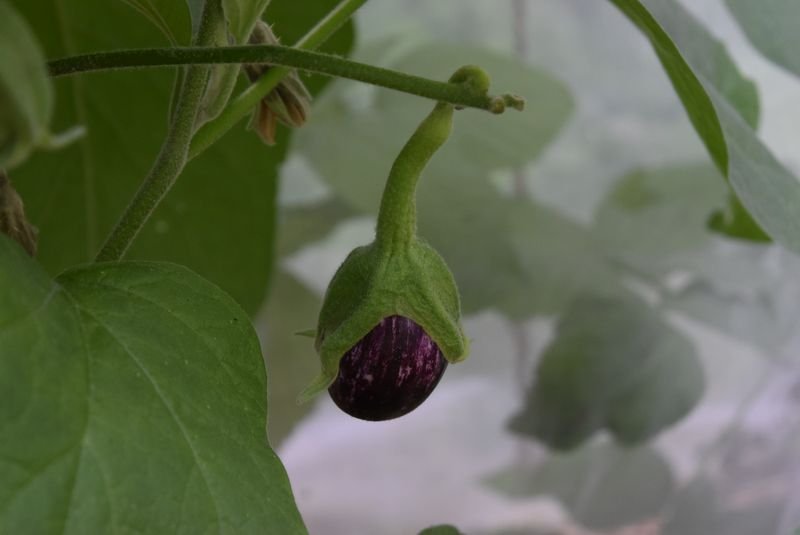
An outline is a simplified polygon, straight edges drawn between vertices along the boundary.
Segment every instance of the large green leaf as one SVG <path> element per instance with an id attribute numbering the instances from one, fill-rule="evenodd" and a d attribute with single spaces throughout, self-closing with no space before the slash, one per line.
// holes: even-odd
<path id="1" fill-rule="evenodd" d="M 747 36 L 756 48 L 766 57 L 797 75 L 800 75 L 800 58 L 796 52 L 800 47 L 800 34 L 797 30 L 800 17 L 800 4 L 795 0 L 760 0 L 756 2 L 749 0 L 726 0 L 727 5 Z"/>
<path id="2" fill-rule="evenodd" d="M 265 432 L 264 371 L 258 341 L 245 313 L 229 296 L 185 268 L 170 264 L 137 262 L 95 265 L 65 272 L 55 282 L 14 243 L 0 236 L 0 423 L 0 531 L 7 533 L 263 533 L 267 527 L 277 533 L 305 533 L 283 467 L 267 444 Z"/>
<path id="3" fill-rule="evenodd" d="M 717 41 L 710 37 L 682 6 L 673 0 L 610 0 L 635 23 L 650 40 L 686 109 L 692 122 L 716 164 L 725 175 L 742 204 L 753 218 L 770 236 L 790 249 L 800 252 L 800 181 L 782 166 L 758 139 L 752 127 L 753 117 L 751 92 L 733 69 Z M 745 213 L 734 204 L 715 221 L 715 227 L 740 237 L 750 229 L 747 238 L 763 239 L 751 222 L 741 221 Z"/>
<path id="4" fill-rule="evenodd" d="M 544 351 L 536 370 L 535 377 L 522 410 L 512 420 L 510 429 L 519 434 L 534 437 L 554 449 L 563 450 L 575 449 L 600 429 L 608 429 L 620 443 L 629 445 L 642 443 L 685 416 L 699 400 L 704 390 L 704 373 L 690 341 L 670 326 L 659 314 L 637 298 L 618 298 L 588 296 L 574 302 L 560 320 L 555 338 Z"/>
<path id="5" fill-rule="evenodd" d="M 204 0 L 186 0 L 186 2 L 173 0 L 121 0 L 149 20 L 167 39 L 174 46 L 187 46 L 191 44 L 192 36 L 198 26 Z"/>
<path id="6" fill-rule="evenodd" d="M 591 445 L 569 454 L 555 454 L 536 466 L 514 465 L 488 478 L 489 485 L 502 493 L 514 498 L 524 498 L 547 495 L 557 498 L 576 521 L 590 529 L 605 532 L 657 516 L 672 495 L 674 487 L 673 477 L 669 466 L 659 453 L 651 448 L 622 449 L 611 444 L 604 443 Z"/>
<path id="7" fill-rule="evenodd" d="M 36 146 L 44 142 L 49 135 L 48 130 L 53 108 L 53 92 L 46 70 L 43 56 L 38 43 L 25 21 L 7 0 L 0 0 L 0 169 L 13 167 L 23 161 Z"/>
<path id="8" fill-rule="evenodd" d="M 92 74 L 58 80 L 56 125 L 82 123 L 88 127 L 88 135 L 77 144 L 57 154 L 41 154 L 16 172 L 15 181 L 26 203 L 30 219 L 40 230 L 40 259 L 52 274 L 92 258 L 149 169 L 164 135 L 173 75 L 166 69 Z M 276 147 L 266 148 L 255 135 L 239 127 L 189 165 L 135 242 L 131 257 L 175 261 L 186 265 L 223 287 L 251 313 L 263 299 L 272 260 L 274 233 L 276 178 L 287 148 L 285 131 Z M 146 46 L 161 42 L 157 32 L 143 18 L 132 16 L 130 7 L 120 2 L 89 0 L 70 3 L 69 9 L 61 9 L 61 0 L 18 2 L 43 41 L 50 56 L 124 47 Z M 344 54 L 352 43 L 352 27 L 333 38 L 330 49 Z M 304 10 L 320 17 L 336 2 L 331 0 L 308 2 Z M 86 21 L 99 17 L 105 21 L 86 32 Z M 296 21 L 285 19 L 282 25 L 293 28 Z"/>

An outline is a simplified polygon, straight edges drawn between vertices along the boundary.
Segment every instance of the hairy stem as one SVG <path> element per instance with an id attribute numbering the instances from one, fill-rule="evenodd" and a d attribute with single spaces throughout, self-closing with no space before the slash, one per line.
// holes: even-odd
<path id="1" fill-rule="evenodd" d="M 107 239 L 96 257 L 96 261 L 115 261 L 121 259 L 158 204 L 171 187 L 186 164 L 196 116 L 203 97 L 210 67 L 198 65 L 194 65 L 187 70 L 177 101 L 175 111 L 166 138 L 154 163 L 136 194 Z M 206 0 L 201 23 L 195 42 L 199 46 L 206 46 L 212 43 L 216 26 L 225 23 L 220 0 Z"/>
<path id="2" fill-rule="evenodd" d="M 400 247 L 409 246 L 416 234 L 416 187 L 422 172 L 436 151 L 446 142 L 452 130 L 454 105 L 446 101 L 438 101 L 431 113 L 421 123 L 401 150 L 393 164 L 388 177 L 381 201 L 376 228 L 376 243 L 383 246 Z M 482 95 L 492 101 L 497 99 L 488 98 L 489 76 L 479 67 L 467 65 L 457 70 L 450 78 L 449 83 L 477 96 Z"/>
<path id="3" fill-rule="evenodd" d="M 391 168 L 381 200 L 376 229 L 376 242 L 387 245 L 408 246 L 416 234 L 416 203 L 415 196 L 418 180 L 423 170 L 433 155 L 446 141 L 452 130 L 453 106 L 448 103 L 439 102 L 420 125 L 402 149 Z"/>
<path id="4" fill-rule="evenodd" d="M 521 103 L 510 95 L 495 97 L 479 92 L 464 84 L 442 82 L 349 60 L 337 56 L 277 45 L 245 45 L 225 47 L 196 47 L 123 50 L 87 54 L 54 60 L 49 63 L 51 75 L 58 76 L 91 71 L 133 68 L 207 64 L 257 64 L 262 63 L 355 80 L 451 104 L 456 106 L 478 108 L 498 113 L 503 111 L 506 104 L 518 107 Z M 268 77 L 276 79 L 276 70 L 272 69 L 259 82 Z M 252 106 L 247 99 L 248 113 Z"/>

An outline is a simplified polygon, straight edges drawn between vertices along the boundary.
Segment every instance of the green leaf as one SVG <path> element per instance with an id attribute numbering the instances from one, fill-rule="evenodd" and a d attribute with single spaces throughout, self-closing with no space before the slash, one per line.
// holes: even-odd
<path id="1" fill-rule="evenodd" d="M 686 109 L 692 122 L 716 164 L 725 175 L 739 199 L 757 224 L 770 236 L 790 249 L 800 252 L 800 181 L 782 166 L 759 140 L 752 128 L 753 115 L 752 106 L 743 104 L 752 100 L 752 93 L 742 81 L 734 82 L 738 77 L 721 53 L 720 45 L 674 0 L 611 0 L 614 4 L 634 22 L 650 40 Z M 760 239 L 757 233 L 747 238 Z M 743 225 L 737 224 L 735 228 L 741 229 Z"/>
<path id="2" fill-rule="evenodd" d="M 800 35 L 797 30 L 797 22 L 800 18 L 800 4 L 794 0 L 762 0 L 755 2 L 748 0 L 726 0 L 727 6 L 753 45 L 767 58 L 797 75 L 800 75 L 800 59 L 796 53 L 800 46 Z"/>
<path id="3" fill-rule="evenodd" d="M 715 211 L 708 220 L 708 227 L 713 230 L 721 234 L 740 239 L 764 243 L 771 242 L 771 239 L 757 223 L 755 222 L 735 195 L 730 194 L 725 209 Z"/>
<path id="4" fill-rule="evenodd" d="M 150 21 L 167 39 L 172 46 L 187 46 L 191 44 L 193 34 L 198 30 L 204 0 L 188 0 L 184 2 L 173 0 L 121 0 Z"/>
<path id="5" fill-rule="evenodd" d="M 778 281 L 771 281 L 770 287 L 759 287 L 743 282 L 738 291 L 727 290 L 717 287 L 710 281 L 700 278 L 681 290 L 664 295 L 663 303 L 666 308 L 683 313 L 735 338 L 763 349 L 763 355 L 768 358 L 782 358 L 785 354 L 785 345 L 795 333 L 797 324 L 796 319 L 800 313 L 797 289 L 787 286 L 786 279 L 782 278 Z M 752 278 L 761 277 L 766 270 L 763 267 L 759 270 L 754 270 Z"/>
<path id="6" fill-rule="evenodd" d="M 532 310 L 545 314 L 558 314 L 584 293 L 610 296 L 627 294 L 626 290 L 621 286 L 618 276 L 597 245 L 595 237 L 583 226 L 572 221 L 545 205 L 532 202 L 516 202 L 509 205 L 510 227 L 509 238 L 514 248 L 516 258 L 526 274 L 519 286 L 508 288 L 500 308 L 512 317 L 520 318 L 528 316 Z"/>
<path id="7" fill-rule="evenodd" d="M 558 454 L 548 457 L 541 465 L 514 465 L 488 478 L 488 485 L 509 497 L 520 498 L 547 495 L 557 498 L 577 522 L 590 529 L 605 532 L 655 517 L 671 497 L 674 490 L 674 481 L 669 465 L 657 451 L 649 447 L 624 450 L 609 443 L 591 445 L 569 454 Z"/>
<path id="8" fill-rule="evenodd" d="M 46 142 L 49 135 L 49 126 L 53 109 L 53 91 L 46 70 L 45 61 L 39 46 L 27 23 L 7 0 L 0 0 L 0 169 L 13 167 L 25 160 L 34 148 Z"/>
<path id="9" fill-rule="evenodd" d="M 438 525 L 427 528 L 421 531 L 418 535 L 462 535 L 460 531 L 456 527 L 449 525 L 441 524 L 443 525 Z"/>
<path id="10" fill-rule="evenodd" d="M 636 297 L 620 298 L 587 296 L 574 302 L 560 319 L 555 338 L 544 351 L 536 370 L 534 383 L 529 392 L 524 407 L 512 420 L 510 429 L 519 434 L 533 437 L 558 450 L 572 450 L 602 429 L 608 429 L 620 443 L 627 445 L 640 444 L 683 418 L 699 400 L 704 390 L 704 373 L 690 341 L 668 324 L 659 314 Z"/>
<path id="11" fill-rule="evenodd" d="M 39 258 L 51 274 L 93 258 L 155 159 L 165 133 L 167 109 L 173 76 L 168 70 L 139 70 L 127 72 L 113 72 L 58 80 L 56 125 L 85 123 L 89 134 L 75 145 L 56 154 L 43 154 L 29 162 L 14 175 L 16 187 L 26 202 L 28 217 L 40 229 Z M 282 131 L 277 147 L 266 148 L 255 134 L 238 127 L 200 157 L 190 163 L 135 242 L 129 257 L 175 261 L 187 266 L 221 286 L 250 312 L 254 312 L 263 299 L 272 263 L 275 219 L 275 197 L 279 167 L 286 153 L 286 134 Z M 57 10 L 52 0 L 44 3 L 18 3 L 38 32 L 50 57 L 73 53 L 118 48 L 122 42 L 127 47 L 151 46 L 160 40 L 154 28 L 138 17 L 131 17 L 130 8 L 122 3 L 92 0 L 75 3 L 69 10 Z M 333 39 L 330 50 L 345 52 L 352 43 L 352 30 Z M 335 1 L 320 0 L 307 3 L 307 10 L 321 17 Z M 104 22 L 86 33 L 84 22 L 101 16 Z M 286 18 L 283 25 L 292 28 L 295 22 Z"/>
<path id="12" fill-rule="evenodd" d="M 4 401 L 0 408 L 0 531 L 10 533 L 109 533 L 126 531 L 146 533 L 263 533 L 266 525 L 278 533 L 305 533 L 283 466 L 266 442 L 264 397 L 265 377 L 258 341 L 244 311 L 217 287 L 184 268 L 172 264 L 135 262 L 94 265 L 65 272 L 55 282 L 14 243 L 0 236 L 0 388 Z"/>
<path id="13" fill-rule="evenodd" d="M 711 247 L 712 235 L 705 227 L 709 212 L 725 202 L 726 189 L 718 171 L 708 164 L 679 164 L 661 168 L 635 170 L 620 178 L 599 206 L 595 214 L 594 231 L 606 253 L 641 272 L 664 275 L 677 268 L 685 268 L 690 257 Z"/>

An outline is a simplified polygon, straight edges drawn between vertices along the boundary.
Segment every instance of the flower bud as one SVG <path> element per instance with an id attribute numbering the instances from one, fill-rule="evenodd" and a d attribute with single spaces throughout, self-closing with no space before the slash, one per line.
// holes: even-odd
<path id="1" fill-rule="evenodd" d="M 293 70 L 271 91 L 262 99 L 254 111 L 251 121 L 250 126 L 261 138 L 268 145 L 274 145 L 277 125 L 279 123 L 296 128 L 301 126 L 305 123 L 310 110 L 311 96 L 302 82 L 297 72 Z M 259 44 L 276 45 L 280 42 L 267 24 L 262 21 L 258 21 L 249 39 L 249 44 Z M 242 66 L 250 81 L 254 83 L 270 69 L 270 65 L 264 64 L 250 64 Z"/>
<path id="2" fill-rule="evenodd" d="M 38 230 L 27 221 L 22 200 L 11 184 L 10 180 L 3 170 L 0 170 L 0 231 L 16 241 L 32 256 L 36 255 Z"/>

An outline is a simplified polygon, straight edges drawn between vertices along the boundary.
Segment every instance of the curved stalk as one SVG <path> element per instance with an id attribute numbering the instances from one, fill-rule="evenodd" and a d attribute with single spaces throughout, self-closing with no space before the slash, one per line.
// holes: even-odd
<path id="1" fill-rule="evenodd" d="M 165 140 L 155 161 L 139 189 L 105 242 L 97 256 L 96 261 L 115 261 L 122 258 L 132 242 L 165 194 L 171 187 L 186 163 L 196 116 L 203 97 L 209 70 L 207 66 L 196 65 L 188 68 L 176 105 L 175 112 Z M 196 40 L 197 45 L 204 46 L 213 42 L 214 30 L 217 24 L 226 24 L 219 0 L 208 0 L 205 5 L 201 23 Z"/>

